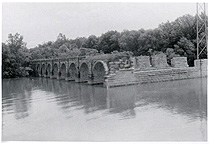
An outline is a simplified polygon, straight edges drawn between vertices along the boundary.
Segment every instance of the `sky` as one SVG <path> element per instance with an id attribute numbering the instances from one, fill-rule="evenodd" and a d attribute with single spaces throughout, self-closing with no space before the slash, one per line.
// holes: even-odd
<path id="1" fill-rule="evenodd" d="M 5 42 L 8 38 L 8 34 L 12 33 L 13 34 L 18 33 L 23 36 L 24 40 L 27 44 L 27 48 L 32 48 L 38 45 L 48 41 L 55 41 L 59 33 L 64 34 L 67 38 L 72 39 L 79 37 L 87 37 L 91 35 L 99 36 L 104 33 L 110 30 L 116 30 L 121 33 L 124 30 L 138 30 L 142 28 L 147 29 L 152 29 L 157 28 L 159 24 L 164 23 L 168 21 L 173 21 L 177 18 L 186 14 L 195 15 L 196 13 L 196 3 L 142 3 L 134 2 L 130 3 L 126 2 L 108 3 L 92 3 L 88 2 L 84 3 L 67 2 L 57 3 L 19 3 L 12 2 L 8 3 L 2 3 L 2 41 Z"/>

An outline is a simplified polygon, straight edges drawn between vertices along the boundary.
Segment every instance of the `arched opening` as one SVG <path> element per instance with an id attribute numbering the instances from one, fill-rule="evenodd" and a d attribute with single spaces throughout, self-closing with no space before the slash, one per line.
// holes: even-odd
<path id="1" fill-rule="evenodd" d="M 42 75 L 41 74 L 41 67 L 39 63 L 37 66 L 36 72 L 37 71 L 38 76 Z"/>
<path id="2" fill-rule="evenodd" d="M 66 68 L 65 64 L 63 64 L 61 65 L 61 69 L 60 73 L 61 71 L 60 75 L 60 79 L 65 79 L 66 75 Z"/>
<path id="3" fill-rule="evenodd" d="M 101 83 L 104 83 L 105 79 L 104 77 L 105 75 L 105 68 L 102 62 L 98 62 L 94 65 L 93 70 L 93 83 L 96 83 L 94 84 L 99 83 L 97 84 Z"/>
<path id="4" fill-rule="evenodd" d="M 88 77 L 89 69 L 87 64 L 85 63 L 83 63 L 80 68 L 80 82 L 87 82 L 88 81 Z"/>
<path id="5" fill-rule="evenodd" d="M 58 65 L 56 64 L 55 63 L 53 69 L 52 74 L 53 78 L 56 78 L 58 75 Z"/>
<path id="6" fill-rule="evenodd" d="M 46 75 L 46 71 L 45 64 L 43 64 L 41 70 L 41 75 L 44 76 Z"/>
<path id="7" fill-rule="evenodd" d="M 70 78 L 70 74 L 68 69 L 66 76 L 67 74 L 67 80 Z"/>
<path id="8" fill-rule="evenodd" d="M 50 77 L 51 65 L 49 64 L 47 65 L 46 76 L 49 77 Z"/>
<path id="9" fill-rule="evenodd" d="M 75 64 L 73 63 L 72 63 L 69 68 L 69 80 L 75 80 L 76 79 L 77 69 Z"/>

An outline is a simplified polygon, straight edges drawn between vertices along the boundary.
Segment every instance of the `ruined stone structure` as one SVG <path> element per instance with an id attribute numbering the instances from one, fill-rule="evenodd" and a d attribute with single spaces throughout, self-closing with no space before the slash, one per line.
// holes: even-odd
<path id="1" fill-rule="evenodd" d="M 120 86 L 137 84 L 148 83 L 158 82 L 169 81 L 187 79 L 193 78 L 206 77 L 207 75 L 207 59 L 202 59 L 200 60 L 196 60 L 194 61 L 195 65 L 194 67 L 188 67 L 188 66 L 184 64 L 180 68 L 178 64 L 177 67 L 171 67 L 163 68 L 151 67 L 148 69 L 132 69 L 122 70 L 117 72 L 113 75 L 110 75 L 106 81 L 106 87 L 111 87 Z M 181 63 L 181 61 L 183 60 L 179 59 L 179 63 Z M 178 61 L 178 59 L 175 60 Z"/>
<path id="2" fill-rule="evenodd" d="M 120 69 L 124 69 L 132 67 L 131 63 L 130 58 L 129 56 L 119 56 L 112 54 L 108 54 L 104 55 L 84 57 L 76 57 L 64 59 L 43 59 L 31 61 L 32 66 L 36 74 L 34 75 L 49 78 L 64 79 L 62 80 L 70 81 L 72 80 L 76 82 L 87 82 L 90 84 L 94 84 L 103 83 L 105 82 L 105 78 L 108 74 L 113 73 L 114 73 Z"/>
<path id="3" fill-rule="evenodd" d="M 151 57 L 151 65 L 154 67 L 160 68 L 164 68 L 168 67 L 166 55 L 165 54 L 161 52 L 162 53 L 153 54 Z"/>
<path id="4" fill-rule="evenodd" d="M 173 57 L 175 58 L 171 59 L 171 66 L 174 67 L 189 67 L 187 63 L 187 58 L 185 57 Z"/>
<path id="5" fill-rule="evenodd" d="M 37 60 L 31 61 L 32 66 L 37 76 L 43 76 L 41 77 L 61 79 L 68 81 L 72 80 L 76 82 L 86 82 L 89 84 L 96 84 L 103 83 L 107 87 L 121 86 L 124 85 L 137 84 L 151 82 L 159 82 L 163 81 L 176 80 L 190 78 L 194 78 L 198 77 L 207 76 L 207 60 L 195 60 L 195 67 L 188 67 L 187 61 L 187 57 L 174 57 L 171 61 L 171 67 L 167 63 L 166 54 L 159 53 L 152 56 L 145 56 L 131 57 L 127 55 L 118 56 L 117 54 L 105 54 L 96 56 L 80 57 L 76 57 L 64 59 L 51 59 Z"/>
<path id="6" fill-rule="evenodd" d="M 134 68 L 137 69 L 146 69 L 151 67 L 150 58 L 149 56 L 137 56 L 139 57 L 135 57 L 131 60 L 134 62 Z"/>

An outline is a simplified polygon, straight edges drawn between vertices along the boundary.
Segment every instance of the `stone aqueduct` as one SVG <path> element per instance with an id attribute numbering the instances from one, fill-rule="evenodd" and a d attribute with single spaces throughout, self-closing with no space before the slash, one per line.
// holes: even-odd
<path id="1" fill-rule="evenodd" d="M 207 76 L 207 59 L 197 60 L 194 61 L 195 67 L 190 67 L 188 66 L 186 57 L 174 57 L 171 61 L 171 65 L 168 65 L 166 55 L 161 53 L 149 56 L 143 56 L 133 57 L 129 55 L 125 54 L 121 55 L 113 54 L 106 54 L 94 56 L 80 57 L 82 56 L 77 57 L 62 59 L 42 59 L 30 61 L 36 76 L 46 77 L 49 78 L 62 79 L 68 81 L 82 82 L 86 82 L 89 84 L 96 84 L 103 83 L 107 87 L 111 87 L 123 85 L 135 84 L 151 82 L 155 82 L 184 79 L 200 77 Z"/>
<path id="2" fill-rule="evenodd" d="M 35 60 L 31 62 L 32 66 L 35 71 L 35 75 L 38 76 L 49 78 L 62 79 L 67 81 L 84 82 L 88 82 L 89 84 L 93 84 L 104 83 L 105 79 L 105 76 L 109 74 L 109 69 L 105 60 L 94 59 L 90 59 L 83 57 L 73 57 L 75 58 L 57 59 L 45 59 Z"/>

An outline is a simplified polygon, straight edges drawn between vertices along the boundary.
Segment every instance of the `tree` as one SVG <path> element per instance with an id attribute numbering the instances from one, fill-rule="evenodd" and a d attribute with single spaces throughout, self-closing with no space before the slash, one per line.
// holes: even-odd
<path id="1" fill-rule="evenodd" d="M 19 35 L 21 34 L 16 33 L 15 35 L 10 34 L 8 35 L 8 39 L 6 43 L 6 45 L 10 48 L 11 52 L 15 53 L 16 52 L 20 49 L 25 49 L 26 48 L 26 44 L 27 43 L 23 42 L 23 36 Z"/>
<path id="2" fill-rule="evenodd" d="M 120 37 L 119 40 L 120 51 L 131 51 L 135 54 L 137 55 L 138 53 L 138 48 L 139 42 L 138 44 L 138 39 L 141 33 L 141 31 L 133 31 L 135 30 L 129 31 L 127 30 L 122 32 Z"/>
<path id="3" fill-rule="evenodd" d="M 116 50 L 120 51 L 120 48 L 118 40 L 119 40 L 120 33 L 116 31 L 110 31 L 106 32 L 107 33 L 101 35 L 99 39 L 98 48 L 98 50 L 102 50 L 105 53 L 111 53 L 111 52 Z"/>
<path id="4" fill-rule="evenodd" d="M 189 66 L 190 65 L 194 65 L 194 61 L 196 57 L 196 51 L 195 46 L 191 41 L 184 37 L 183 37 L 176 43 L 178 44 L 174 45 L 174 49 L 175 53 L 181 55 L 179 56 L 183 56 L 187 57 L 188 61 Z"/>
<path id="5" fill-rule="evenodd" d="M 87 39 L 84 37 L 79 37 L 75 39 L 75 44 L 76 44 L 78 48 L 82 48 L 83 46 L 83 45 Z"/>
<path id="6" fill-rule="evenodd" d="M 28 49 L 26 48 L 26 44 L 27 43 L 23 42 L 23 36 L 19 35 L 21 34 L 16 33 L 15 35 L 9 34 L 6 44 L 3 43 L 2 46 L 2 70 L 3 78 L 16 77 L 23 76 L 27 76 L 29 75 L 29 71 L 31 71 L 31 70 L 28 66 L 30 58 L 31 58 Z"/>
<path id="7" fill-rule="evenodd" d="M 90 35 L 92 36 L 89 36 L 83 45 L 85 48 L 98 49 L 98 45 L 99 39 L 94 35 Z"/>
<path id="8" fill-rule="evenodd" d="M 58 35 L 56 40 L 53 45 L 55 47 L 53 48 L 59 49 L 59 47 L 67 41 L 67 40 L 64 34 L 60 33 L 58 34 L 60 35 Z"/>
<path id="9" fill-rule="evenodd" d="M 142 29 L 138 30 L 125 30 L 120 33 L 116 31 L 109 31 L 105 33 L 98 37 L 94 35 L 92 35 L 87 38 L 83 37 L 79 37 L 75 39 L 67 39 L 64 34 L 60 33 L 57 38 L 55 42 L 48 42 L 37 46 L 34 50 L 30 50 L 31 56 L 33 58 L 52 58 L 69 57 L 73 56 L 94 54 L 98 52 L 94 51 L 89 51 L 85 49 L 85 53 L 83 48 L 94 49 L 98 50 L 101 53 L 110 53 L 116 51 L 120 52 L 125 51 L 131 51 L 135 56 L 144 55 L 150 55 L 154 52 L 163 52 L 167 54 L 168 62 L 169 64 L 172 57 L 177 56 L 184 56 L 188 58 L 188 62 L 191 67 L 195 58 L 196 60 L 196 17 L 189 15 L 184 15 L 171 22 L 168 21 L 165 23 L 160 24 L 157 28 L 153 29 L 146 30 Z M 206 22 L 208 21 L 207 16 L 202 13 L 200 16 L 201 18 L 199 21 L 200 25 L 202 25 L 204 21 L 203 20 L 206 16 Z M 199 58 L 207 58 L 207 50 L 206 48 Z M 206 44 L 205 40 L 198 46 L 202 49 Z M 201 36 L 205 34 L 205 30 L 201 28 L 200 35 Z M 12 40 L 11 43 L 15 43 L 15 39 L 14 42 Z"/>

